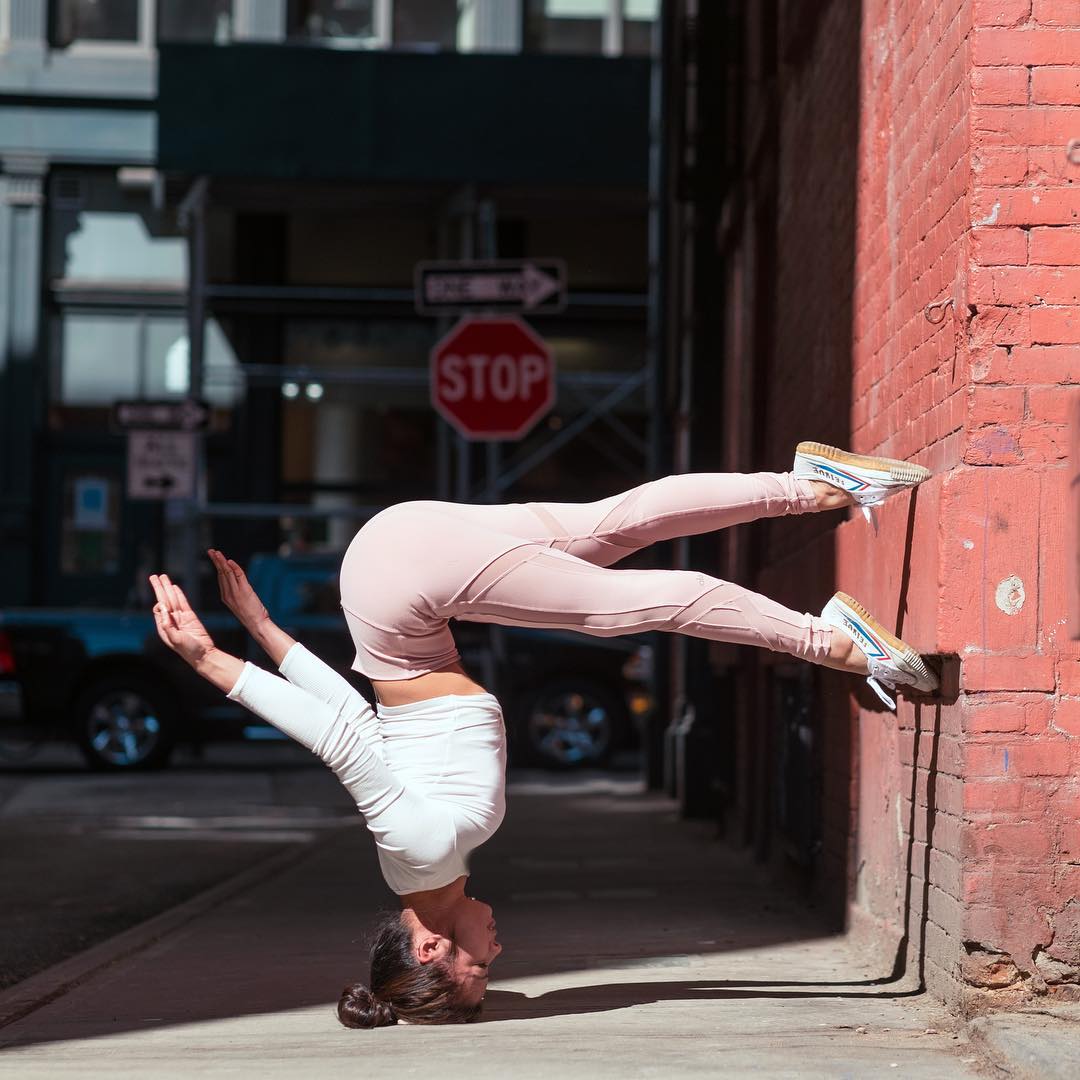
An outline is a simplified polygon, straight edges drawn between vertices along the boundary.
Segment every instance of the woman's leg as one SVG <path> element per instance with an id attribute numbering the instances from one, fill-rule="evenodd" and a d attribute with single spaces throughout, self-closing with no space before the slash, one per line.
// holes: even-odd
<path id="1" fill-rule="evenodd" d="M 561 551 L 530 546 L 512 551 L 494 561 L 457 597 L 453 614 L 461 619 L 507 625 L 576 630 L 596 636 L 612 636 L 650 630 L 674 632 L 713 640 L 754 645 L 796 656 L 814 662 L 853 671 L 866 671 L 862 655 L 818 617 L 800 613 L 735 584 L 690 571 L 605 569 Z"/>
<path id="2" fill-rule="evenodd" d="M 696 473 L 667 476 L 594 503 L 538 503 L 459 507 L 456 511 L 491 529 L 563 551 L 599 566 L 609 566 L 630 554 L 659 541 L 704 533 L 763 518 L 804 513 L 851 503 L 849 497 L 826 484 L 781 473 L 746 474 Z"/>

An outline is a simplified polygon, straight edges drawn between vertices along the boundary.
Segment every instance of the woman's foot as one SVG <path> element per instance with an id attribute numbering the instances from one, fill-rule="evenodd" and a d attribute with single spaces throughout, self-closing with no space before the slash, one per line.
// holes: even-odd
<path id="1" fill-rule="evenodd" d="M 931 474 L 925 467 L 896 459 L 859 455 L 824 444 L 813 442 L 800 442 L 796 449 L 793 471 L 796 478 L 810 481 L 814 487 L 819 509 L 829 509 L 855 504 L 867 507 L 878 505 L 891 495 L 910 489 L 927 480 Z"/>
<path id="2" fill-rule="evenodd" d="M 832 666 L 855 672 L 868 674 L 868 683 L 890 708 L 895 708 L 895 703 L 882 689 L 881 683 L 894 690 L 901 685 L 910 686 L 918 692 L 928 693 L 938 689 L 938 678 L 915 649 L 888 631 L 864 608 L 844 592 L 837 592 L 824 607 L 820 617 L 830 625 L 843 632 L 852 647 L 846 650 L 841 635 L 834 634 Z"/>

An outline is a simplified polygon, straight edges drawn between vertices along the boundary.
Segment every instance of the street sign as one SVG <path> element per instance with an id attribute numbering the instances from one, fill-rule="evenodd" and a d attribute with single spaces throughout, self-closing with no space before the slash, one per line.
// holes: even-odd
<path id="1" fill-rule="evenodd" d="M 192 499 L 195 495 L 196 463 L 197 459 L 196 436 L 193 432 L 171 431 L 133 430 L 127 434 L 127 497 L 133 499 Z"/>
<path id="2" fill-rule="evenodd" d="M 198 431 L 205 429 L 209 422 L 211 411 L 207 403 L 194 399 L 176 400 L 131 400 L 114 402 L 111 417 L 112 426 L 119 431 L 148 430 Z"/>
<path id="3" fill-rule="evenodd" d="M 433 406 L 464 437 L 475 440 L 508 441 L 522 438 L 555 403 L 554 359 L 546 343 L 522 320 L 514 316 L 463 319 L 436 345 L 431 354 L 431 393 Z"/>
<path id="4" fill-rule="evenodd" d="M 457 261 L 423 262 L 417 264 L 415 272 L 415 301 L 417 312 L 429 314 L 449 314 L 481 309 L 495 311 L 560 311 L 566 306 L 566 269 L 563 260 L 546 258 L 533 260 Z"/>

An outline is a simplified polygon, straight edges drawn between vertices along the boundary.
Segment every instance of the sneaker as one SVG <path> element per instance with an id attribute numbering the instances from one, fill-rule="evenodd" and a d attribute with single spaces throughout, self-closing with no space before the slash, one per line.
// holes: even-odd
<path id="1" fill-rule="evenodd" d="M 838 591 L 824 607 L 820 617 L 828 624 L 843 631 L 866 656 L 869 669 L 867 681 L 879 698 L 891 708 L 895 708 L 895 701 L 885 693 L 882 683 L 894 691 L 897 686 L 906 685 L 924 693 L 935 691 L 939 684 L 938 678 L 915 649 L 888 631 L 863 607 L 847 594 Z"/>
<path id="2" fill-rule="evenodd" d="M 929 479 L 931 472 L 923 466 L 896 459 L 858 455 L 818 442 L 800 442 L 796 448 L 793 469 L 795 478 L 824 481 L 850 493 L 869 519 L 869 508 L 881 504 L 889 496 L 914 487 Z"/>

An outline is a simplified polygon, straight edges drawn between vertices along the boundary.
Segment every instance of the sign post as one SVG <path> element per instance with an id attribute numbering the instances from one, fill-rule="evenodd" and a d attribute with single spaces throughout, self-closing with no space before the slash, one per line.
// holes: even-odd
<path id="1" fill-rule="evenodd" d="M 544 341 L 521 319 L 512 316 L 461 319 L 432 349 L 430 390 L 433 406 L 461 435 L 470 440 L 509 441 L 523 438 L 555 402 L 555 373 L 552 353 Z"/>

